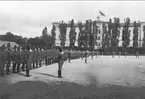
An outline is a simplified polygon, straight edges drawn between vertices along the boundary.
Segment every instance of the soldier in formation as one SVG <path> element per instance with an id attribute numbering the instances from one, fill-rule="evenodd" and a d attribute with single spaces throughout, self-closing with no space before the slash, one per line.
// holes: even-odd
<path id="1" fill-rule="evenodd" d="M 92 50 L 91 58 L 93 61 L 94 52 Z"/>
<path id="2" fill-rule="evenodd" d="M 121 51 L 119 51 L 118 55 L 119 53 L 119 59 L 121 55 Z"/>
<path id="3" fill-rule="evenodd" d="M 5 49 L 5 45 L 4 44 L 1 48 L 0 46 L 0 76 L 4 76 L 4 72 L 5 62 L 5 51 L 4 53 Z"/>
<path id="4" fill-rule="evenodd" d="M 27 62 L 26 55 L 26 49 L 24 45 L 22 48 L 22 51 L 21 61 L 22 65 L 22 71 L 25 71 L 26 63 Z"/>
<path id="5" fill-rule="evenodd" d="M 136 51 L 136 58 L 139 58 L 139 51 Z"/>
<path id="6" fill-rule="evenodd" d="M 85 63 L 87 63 L 88 52 L 86 50 L 85 53 Z"/>
<path id="7" fill-rule="evenodd" d="M 125 50 L 124 55 L 126 59 L 126 57 L 127 54 Z"/>
<path id="8" fill-rule="evenodd" d="M 58 61 L 58 77 L 61 78 L 62 76 L 62 68 L 64 61 L 64 54 L 62 48 L 60 46 L 59 50 Z"/>
<path id="9" fill-rule="evenodd" d="M 17 72 L 20 72 L 21 58 L 21 55 L 20 46 L 18 46 L 17 49 Z"/>
<path id="10" fill-rule="evenodd" d="M 115 51 L 113 51 L 112 53 L 112 57 L 113 59 L 115 55 Z"/>
<path id="11" fill-rule="evenodd" d="M 18 55 L 17 50 L 17 46 L 15 44 L 14 48 L 14 52 L 12 54 L 12 61 L 13 65 L 12 69 L 13 73 L 16 73 L 16 69 L 17 61 L 17 53 Z"/>
<path id="12" fill-rule="evenodd" d="M 70 50 L 68 53 L 68 61 L 70 64 L 71 55 Z"/>
<path id="13" fill-rule="evenodd" d="M 26 70 L 26 77 L 29 77 L 31 75 L 29 74 L 31 65 L 32 59 L 33 58 L 31 54 L 30 56 L 30 46 L 27 45 L 26 48 L 26 56 L 28 60 L 27 59 Z"/>
<path id="14" fill-rule="evenodd" d="M 6 55 L 6 72 L 8 76 L 10 72 L 10 67 L 12 59 L 12 53 L 11 48 L 10 50 L 11 44 L 9 43 L 7 44 Z"/>

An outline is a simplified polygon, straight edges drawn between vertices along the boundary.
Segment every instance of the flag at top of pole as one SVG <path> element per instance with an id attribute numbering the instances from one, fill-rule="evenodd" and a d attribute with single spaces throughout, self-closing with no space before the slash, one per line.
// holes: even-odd
<path id="1" fill-rule="evenodd" d="M 103 12 L 99 10 L 99 13 L 100 15 L 105 17 L 106 16 Z"/>

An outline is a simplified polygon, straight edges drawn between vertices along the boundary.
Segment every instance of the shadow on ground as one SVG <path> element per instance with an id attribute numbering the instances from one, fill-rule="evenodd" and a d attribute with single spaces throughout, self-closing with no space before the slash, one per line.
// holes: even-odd
<path id="1" fill-rule="evenodd" d="M 131 88 L 116 86 L 111 86 L 100 88 L 94 85 L 90 85 L 86 86 L 75 84 L 77 83 L 61 82 L 57 82 L 50 84 L 44 82 L 36 81 L 22 81 L 10 85 L 6 84 L 0 84 L 0 99 L 144 99 L 145 96 L 144 91 L 145 93 L 145 89 L 144 87 L 140 88 Z"/>
<path id="2" fill-rule="evenodd" d="M 56 78 L 58 78 L 58 76 L 53 75 L 46 73 L 36 73 L 38 74 L 48 76 Z"/>

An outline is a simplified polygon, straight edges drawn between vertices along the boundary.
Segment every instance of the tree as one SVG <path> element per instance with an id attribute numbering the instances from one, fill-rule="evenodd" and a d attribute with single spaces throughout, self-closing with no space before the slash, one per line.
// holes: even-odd
<path id="1" fill-rule="evenodd" d="M 133 47 L 136 48 L 138 47 L 138 27 L 136 21 L 134 22 L 134 26 L 133 35 L 134 33 L 133 38 Z"/>
<path id="2" fill-rule="evenodd" d="M 145 26 L 143 26 L 144 37 L 143 40 L 143 48 L 145 48 Z"/>
<path id="3" fill-rule="evenodd" d="M 6 35 L 5 35 L 0 39 L 4 41 L 16 42 L 16 37 L 12 34 L 14 33 L 8 32 L 7 31 Z"/>
<path id="4" fill-rule="evenodd" d="M 129 47 L 130 41 L 130 29 L 129 31 L 130 19 L 128 18 L 127 17 L 122 31 L 122 42 L 123 40 L 122 46 L 125 48 Z"/>
<path id="5" fill-rule="evenodd" d="M 82 22 L 80 22 L 78 23 L 79 29 L 78 42 L 78 47 L 80 48 L 84 45 L 83 42 L 83 27 Z"/>
<path id="6" fill-rule="evenodd" d="M 110 18 L 108 26 L 108 33 L 110 41 L 109 39 L 109 45 L 111 45 L 110 48 L 112 46 L 110 42 L 112 38 L 112 20 Z"/>
<path id="7" fill-rule="evenodd" d="M 73 48 L 75 44 L 76 39 L 76 35 L 77 33 L 75 31 L 76 27 L 75 29 L 74 23 L 74 19 L 72 19 L 70 25 L 70 29 L 71 27 L 69 35 L 70 44 L 70 48 Z"/>
<path id="8" fill-rule="evenodd" d="M 112 29 L 112 35 L 111 42 L 111 46 L 113 49 L 117 47 L 118 47 L 119 40 L 120 32 L 120 19 L 118 18 L 114 18 L 114 23 Z"/>
<path id="9" fill-rule="evenodd" d="M 67 24 L 63 23 L 63 20 L 62 22 L 59 26 L 60 32 L 59 38 L 60 40 L 60 44 L 63 48 L 65 46 L 66 36 Z"/>
<path id="10" fill-rule="evenodd" d="M 103 49 L 106 48 L 110 47 L 109 46 L 109 40 L 110 42 L 109 36 L 110 38 L 108 31 L 107 30 L 107 26 L 106 28 L 105 23 L 103 23 L 103 30 L 102 41 L 102 45 Z"/>
<path id="11" fill-rule="evenodd" d="M 50 41 L 52 42 L 52 46 L 55 46 L 56 36 L 56 31 L 55 33 L 56 29 L 55 25 L 53 25 L 53 27 L 51 31 L 52 40 Z"/>
<path id="12" fill-rule="evenodd" d="M 52 38 L 50 37 L 52 36 L 48 35 L 47 30 L 47 28 L 45 27 L 42 32 L 42 37 L 43 45 L 47 47 L 48 48 L 50 48 L 52 44 L 51 43 Z"/>
<path id="13" fill-rule="evenodd" d="M 84 33 L 84 38 L 83 36 L 85 46 L 87 50 L 89 43 L 89 31 L 90 33 L 89 28 L 89 22 L 90 21 L 86 20 Z"/>

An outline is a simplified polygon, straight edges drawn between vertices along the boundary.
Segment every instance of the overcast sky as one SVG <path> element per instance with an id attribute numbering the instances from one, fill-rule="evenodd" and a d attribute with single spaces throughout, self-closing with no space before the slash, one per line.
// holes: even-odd
<path id="1" fill-rule="evenodd" d="M 85 20 L 89 19 L 96 20 L 96 18 L 100 9 L 106 16 L 107 17 L 101 17 L 101 20 L 105 20 L 106 21 L 110 18 L 116 17 L 120 17 L 122 23 L 125 17 L 130 17 L 131 21 L 137 20 L 144 21 L 145 21 L 145 2 L 143 1 L 116 1 L 66 1 L 0 1 L 0 33 L 3 34 L 9 31 L 13 32 L 15 34 L 21 35 L 27 37 L 32 37 L 39 36 L 42 34 L 42 30 L 46 25 L 48 29 L 49 34 L 50 33 L 52 26 L 52 22 L 58 22 L 62 20 L 63 20 L 67 22 L 71 20 L 72 18 L 76 21 L 74 22 L 81 21 L 85 22 Z"/>

